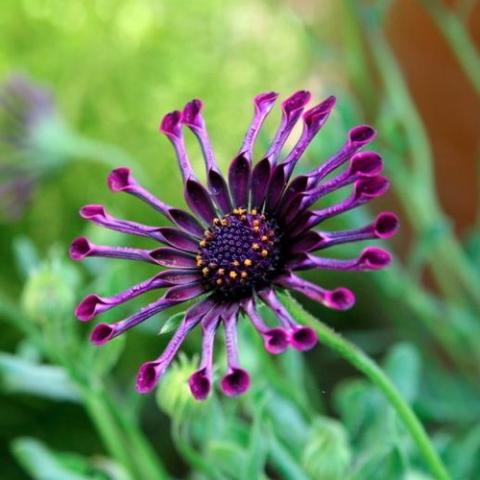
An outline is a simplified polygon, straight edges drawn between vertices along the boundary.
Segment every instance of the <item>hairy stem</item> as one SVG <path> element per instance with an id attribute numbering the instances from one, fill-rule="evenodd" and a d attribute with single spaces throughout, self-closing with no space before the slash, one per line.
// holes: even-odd
<path id="1" fill-rule="evenodd" d="M 318 335 L 320 342 L 335 351 L 371 380 L 373 384 L 379 388 L 399 417 L 415 442 L 425 461 L 436 478 L 440 480 L 449 480 L 450 477 L 442 461 L 435 450 L 422 425 L 410 407 L 405 401 L 391 381 L 374 361 L 354 345 L 306 312 L 290 295 L 282 294 L 282 301 L 291 314 L 302 323 L 314 328 Z"/>

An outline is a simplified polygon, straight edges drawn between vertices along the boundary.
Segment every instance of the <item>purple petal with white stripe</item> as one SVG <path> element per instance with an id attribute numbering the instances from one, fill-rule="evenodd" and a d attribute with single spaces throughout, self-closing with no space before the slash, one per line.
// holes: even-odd
<path id="1" fill-rule="evenodd" d="M 149 251 L 143 249 L 124 247 L 120 247 L 97 245 L 93 244 L 85 237 L 77 237 L 72 243 L 70 247 L 70 256 L 73 260 L 80 261 L 87 257 L 97 257 L 114 258 L 126 260 L 144 261 L 151 263 L 156 263 L 152 258 Z"/>
<path id="2" fill-rule="evenodd" d="M 153 262 L 166 267 L 179 268 L 183 268 L 194 269 L 196 266 L 195 257 L 187 252 L 182 252 L 173 248 L 165 247 L 160 248 L 156 249 L 149 252 L 149 255 L 153 261 Z"/>
<path id="3" fill-rule="evenodd" d="M 121 167 L 113 170 L 109 175 L 107 181 L 109 188 L 114 192 L 125 192 L 135 196 L 148 204 L 168 218 L 169 218 L 169 210 L 171 207 L 160 200 L 143 187 L 142 188 L 131 174 L 130 169 L 125 167 Z"/>
<path id="4" fill-rule="evenodd" d="M 268 92 L 257 95 L 254 100 L 255 110 L 253 119 L 245 137 L 239 152 L 239 155 L 243 155 L 250 164 L 253 152 L 254 144 L 261 127 L 263 124 L 268 114 L 271 110 L 278 96 L 278 94 L 274 92 Z"/>
<path id="5" fill-rule="evenodd" d="M 243 394 L 248 390 L 250 383 L 250 378 L 247 372 L 239 366 L 236 323 L 238 314 L 236 310 L 235 312 L 223 316 L 223 320 L 225 335 L 225 345 L 227 356 L 227 360 L 228 370 L 221 380 L 220 385 L 224 394 L 228 396 L 235 396 Z"/>
<path id="6" fill-rule="evenodd" d="M 102 205 L 92 204 L 94 205 L 86 205 L 80 209 L 80 216 L 85 219 L 109 229 L 123 233 L 150 238 L 154 239 L 165 244 L 166 240 L 160 232 L 160 228 L 155 226 L 151 226 L 129 221 L 121 220 L 110 215 Z"/>
<path id="7" fill-rule="evenodd" d="M 311 299 L 329 308 L 336 310 L 346 310 L 351 308 L 355 302 L 355 296 L 350 290 L 342 287 L 332 290 L 324 289 L 317 285 L 307 281 L 291 273 L 283 275 L 276 279 L 276 283 L 282 286 L 299 292 Z"/>
<path id="8" fill-rule="evenodd" d="M 175 302 L 166 300 L 163 297 L 158 300 L 141 309 L 132 315 L 118 322 L 111 324 L 102 323 L 97 325 L 92 332 L 90 338 L 92 343 L 99 345 L 103 344 L 141 323 L 154 315 L 166 309 L 175 304 Z"/>
<path id="9" fill-rule="evenodd" d="M 295 270 L 300 270 L 316 268 L 331 270 L 350 270 L 355 271 L 378 270 L 384 268 L 390 264 L 392 259 L 391 254 L 385 250 L 375 247 L 368 247 L 362 251 L 360 256 L 354 259 L 348 260 L 343 260 L 317 257 L 309 254 L 298 262 L 292 262 L 291 267 Z"/>
<path id="10" fill-rule="evenodd" d="M 262 336 L 265 348 L 270 353 L 276 355 L 284 352 L 289 347 L 289 332 L 287 329 L 280 327 L 269 328 L 263 321 L 256 310 L 254 303 L 252 299 L 248 299 L 241 303 L 243 309 L 248 316 L 255 328 L 260 334 Z"/>
<path id="11" fill-rule="evenodd" d="M 191 178 L 194 179 L 195 175 L 192 169 L 186 150 L 182 130 L 181 118 L 182 116 L 179 111 L 174 111 L 167 114 L 162 120 L 160 127 L 160 131 L 165 134 L 172 144 L 175 151 L 182 176 L 184 182 Z"/>
<path id="12" fill-rule="evenodd" d="M 303 90 L 296 92 L 292 95 L 282 102 L 282 118 L 281 123 L 277 131 L 270 147 L 265 156 L 273 166 L 277 163 L 279 156 L 284 145 L 301 115 L 305 106 L 309 101 L 311 96 L 310 92 Z"/>
<path id="13" fill-rule="evenodd" d="M 202 314 L 193 315 L 190 313 L 193 307 L 186 314 L 184 319 L 175 332 L 164 351 L 156 360 L 147 362 L 141 366 L 137 375 L 136 388 L 139 393 L 147 393 L 153 389 L 174 358 L 178 350 L 189 333 L 201 319 Z"/>
<path id="14" fill-rule="evenodd" d="M 185 105 L 181 115 L 181 122 L 185 125 L 189 127 L 196 136 L 199 142 L 204 158 L 207 172 L 213 170 L 218 172 L 218 168 L 216 163 L 213 149 L 211 145 L 205 122 L 201 113 L 203 108 L 203 104 L 199 99 L 195 99 Z"/>

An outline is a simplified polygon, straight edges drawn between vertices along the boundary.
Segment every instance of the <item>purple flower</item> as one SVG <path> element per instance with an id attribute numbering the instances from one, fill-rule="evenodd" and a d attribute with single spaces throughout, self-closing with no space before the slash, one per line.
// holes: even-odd
<path id="1" fill-rule="evenodd" d="M 142 365 L 137 376 L 137 391 L 144 393 L 153 389 L 168 367 L 185 338 L 194 327 L 200 324 L 203 334 L 202 353 L 199 368 L 190 378 L 189 385 L 194 398 L 205 399 L 212 389 L 214 339 L 219 326 L 223 325 L 228 368 L 220 382 L 221 391 L 230 396 L 241 394 L 249 388 L 250 378 L 239 362 L 236 325 L 241 312 L 250 319 L 270 353 L 279 354 L 289 347 L 302 351 L 312 349 L 318 340 L 314 331 L 297 323 L 279 301 L 275 290 L 283 288 L 299 292 L 331 309 L 344 310 L 352 307 L 356 298 L 346 287 L 328 290 L 301 278 L 296 272 L 307 269 L 374 270 L 387 266 L 392 259 L 389 253 L 377 247 L 367 247 L 354 259 L 342 260 L 318 256 L 317 252 L 339 244 L 377 238 L 384 239 L 394 234 L 398 226 L 398 218 L 391 212 L 380 213 L 372 224 L 358 229 L 334 232 L 316 229 L 323 221 L 364 204 L 385 193 L 388 188 L 388 180 L 381 175 L 383 161 L 376 152 L 359 150 L 374 139 L 376 133 L 370 126 L 357 126 L 351 130 L 345 143 L 334 155 L 309 173 L 291 178 L 296 164 L 327 119 L 335 103 L 333 96 L 304 112 L 310 97 L 308 92 L 298 91 L 282 103 L 282 119 L 271 145 L 264 157 L 254 165 L 252 158 L 254 143 L 261 127 L 278 96 L 272 92 L 261 94 L 254 99 L 254 115 L 239 152 L 230 164 L 227 181 L 222 176 L 216 162 L 201 112 L 203 104 L 198 100 L 190 101 L 183 110 L 166 114 L 159 128 L 170 140 L 176 152 L 183 180 L 185 199 L 192 213 L 168 205 L 140 186 L 127 168 L 116 168 L 107 179 L 111 191 L 129 193 L 150 205 L 171 222 L 173 227 L 162 227 L 140 224 L 112 217 L 101 205 L 89 205 L 80 209 L 81 216 L 106 228 L 152 239 L 163 245 L 149 250 L 135 248 L 94 245 L 82 236 L 71 244 L 70 255 L 75 260 L 95 256 L 144 261 L 167 268 L 153 277 L 111 298 L 90 294 L 77 306 L 76 315 L 81 321 L 86 321 L 152 289 L 164 289 L 164 294 L 152 303 L 117 323 L 96 325 L 91 336 L 92 343 L 103 344 L 159 312 L 178 304 L 195 299 L 163 353 L 157 358 Z M 201 185 L 192 169 L 186 152 L 183 134 L 186 125 L 198 139 L 206 163 L 207 185 Z M 351 191 L 342 202 L 318 209 L 313 206 L 317 200 L 338 189 L 352 186 Z M 304 130 L 294 147 L 281 159 L 285 143 L 301 116 Z M 263 302 L 278 318 L 277 326 L 267 326 L 256 309 Z M 342 172 L 335 171 L 345 165 Z"/>
<path id="2" fill-rule="evenodd" d="M 0 89 L 0 206 L 3 211 L 3 216 L 9 219 L 14 219 L 20 216 L 31 198 L 36 185 L 41 177 L 56 163 L 52 160 L 52 152 L 46 149 L 44 134 L 46 124 L 59 123 L 54 103 L 50 92 L 36 85 L 19 75 L 12 75 Z"/>

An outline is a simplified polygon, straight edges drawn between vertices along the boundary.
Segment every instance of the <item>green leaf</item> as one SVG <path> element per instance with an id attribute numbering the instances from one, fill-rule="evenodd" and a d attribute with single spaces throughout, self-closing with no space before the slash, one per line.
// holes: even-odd
<path id="1" fill-rule="evenodd" d="M 13 241 L 13 252 L 18 271 L 24 278 L 28 277 L 30 273 L 36 269 L 40 263 L 37 249 L 31 240 L 25 236 L 18 236 Z"/>
<path id="2" fill-rule="evenodd" d="M 57 456 L 40 442 L 32 438 L 20 438 L 13 441 L 11 446 L 13 454 L 17 460 L 28 473 L 33 480 L 89 480 L 105 478 L 99 474 L 86 475 L 71 470 L 64 465 L 62 463 Z"/>
<path id="3" fill-rule="evenodd" d="M 10 393 L 22 393 L 60 401 L 79 401 L 79 395 L 75 386 L 64 369 L 57 366 L 43 365 L 37 364 L 13 355 L 0 353 L 0 385 L 3 391 Z"/>
<path id="4" fill-rule="evenodd" d="M 185 312 L 180 312 L 175 314 L 168 318 L 162 326 L 159 332 L 159 335 L 163 335 L 171 332 L 177 329 L 180 324 L 185 316 Z"/>
<path id="5" fill-rule="evenodd" d="M 118 337 L 99 348 L 95 346 L 88 345 L 94 351 L 93 360 L 93 368 L 99 376 L 103 376 L 110 372 L 111 370 L 116 364 L 125 348 L 126 342 L 126 336 L 120 336 Z"/>
<path id="6" fill-rule="evenodd" d="M 409 403 L 412 403 L 416 398 L 418 393 L 420 381 L 421 360 L 418 351 L 413 345 L 406 343 L 401 343 L 394 346 L 389 352 L 384 364 L 386 372 Z"/>
<path id="7" fill-rule="evenodd" d="M 266 462 L 268 449 L 268 445 L 265 439 L 262 431 L 265 406 L 268 401 L 271 400 L 268 395 L 264 395 L 259 399 L 258 399 L 252 426 L 251 428 L 246 460 L 242 478 L 243 480 L 258 479 L 264 475 L 264 469 Z"/>
<path id="8" fill-rule="evenodd" d="M 352 457 L 345 429 L 340 423 L 332 419 L 325 417 L 317 417 L 312 426 L 310 432 L 310 437 L 307 442 L 302 455 L 302 464 L 305 470 L 312 478 L 316 478 L 324 480 L 339 480 L 343 479 L 347 472 Z"/>

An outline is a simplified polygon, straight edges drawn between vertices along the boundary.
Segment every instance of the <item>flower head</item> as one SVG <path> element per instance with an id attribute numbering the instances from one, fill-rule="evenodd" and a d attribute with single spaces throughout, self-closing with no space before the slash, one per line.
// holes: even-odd
<path id="1" fill-rule="evenodd" d="M 58 165 L 60 158 L 58 145 L 65 132 L 65 128 L 59 116 L 50 92 L 19 75 L 12 75 L 0 88 L 0 207 L 3 211 L 4 216 L 9 219 L 18 217 L 30 200 L 36 185 L 40 179 Z"/>
<path id="2" fill-rule="evenodd" d="M 106 228 L 155 240 L 163 246 L 149 250 L 95 245 L 83 237 L 75 239 L 70 248 L 71 257 L 77 261 L 92 255 L 148 262 L 166 268 L 151 278 L 110 298 L 90 294 L 77 306 L 76 315 L 81 321 L 86 321 L 150 290 L 164 289 L 163 296 L 127 318 L 112 324 L 101 323 L 94 328 L 90 339 L 96 344 L 105 343 L 159 312 L 177 304 L 196 299 L 196 303 L 189 308 L 166 348 L 159 357 L 142 365 L 137 376 L 137 391 L 144 393 L 153 389 L 167 369 L 189 332 L 199 324 L 204 334 L 200 364 L 189 380 L 189 388 L 196 399 L 206 399 L 212 388 L 214 339 L 219 326 L 223 327 L 228 368 L 220 382 L 220 388 L 228 396 L 244 393 L 250 385 L 250 378 L 239 362 L 236 325 L 242 312 L 249 319 L 262 338 L 266 349 L 273 354 L 279 354 L 289 347 L 302 351 L 312 349 L 318 340 L 312 328 L 298 324 L 279 301 L 275 290 L 283 288 L 297 291 L 331 309 L 346 310 L 355 302 L 354 294 L 346 288 L 328 290 L 301 278 L 296 272 L 307 269 L 374 270 L 387 266 L 392 259 L 389 253 L 377 247 L 367 247 L 354 259 L 342 260 L 317 256 L 317 252 L 339 244 L 377 238 L 387 238 L 395 233 L 399 222 L 393 213 L 383 212 L 371 224 L 359 229 L 332 232 L 317 229 L 325 220 L 362 205 L 383 194 L 388 188 L 388 180 L 381 175 L 382 159 L 376 152 L 359 150 L 375 138 L 375 132 L 370 126 L 358 126 L 351 130 L 344 145 L 330 158 L 308 173 L 292 178 L 295 165 L 327 119 L 336 102 L 333 96 L 304 112 L 310 97 L 308 92 L 298 91 L 282 103 L 282 119 L 271 145 L 262 159 L 254 165 L 252 156 L 255 140 L 278 95 L 271 91 L 254 98 L 254 115 L 241 147 L 230 165 L 226 180 L 219 171 L 202 114 L 202 103 L 198 99 L 187 103 L 183 110 L 166 114 L 159 128 L 169 139 L 175 150 L 183 180 L 184 194 L 191 213 L 168 205 L 138 184 L 128 168 L 118 168 L 109 175 L 108 184 L 112 191 L 129 193 L 150 205 L 173 224 L 168 227 L 149 226 L 115 218 L 102 205 L 89 205 L 80 209 L 81 216 Z M 207 185 L 202 185 L 194 174 L 186 151 L 183 134 L 187 126 L 198 139 L 206 164 Z M 317 200 L 338 189 L 351 186 L 351 192 L 343 201 L 320 209 L 314 207 Z M 304 129 L 294 147 L 281 158 L 286 141 L 301 117 Z M 278 317 L 278 324 L 272 327 L 264 323 L 256 309 L 262 302 Z"/>

